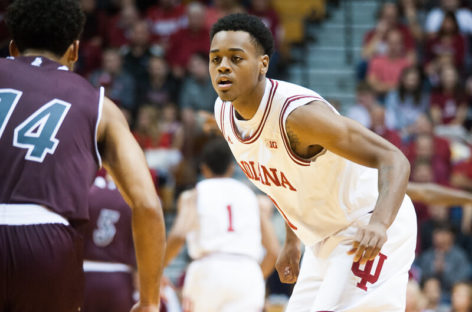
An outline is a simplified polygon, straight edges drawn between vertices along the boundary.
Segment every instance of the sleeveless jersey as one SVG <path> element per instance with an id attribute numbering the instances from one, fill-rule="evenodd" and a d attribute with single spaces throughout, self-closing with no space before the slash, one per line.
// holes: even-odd
<path id="1" fill-rule="evenodd" d="M 104 92 L 97 90 L 83 78 L 57 63 L 44 57 L 20 57 L 15 58 L 0 59 L 0 178 L 0 203 L 27 203 L 43 205 L 71 221 L 88 219 L 87 195 L 101 160 L 96 147 L 96 133 Z"/>
<path id="2" fill-rule="evenodd" d="M 266 79 L 265 93 L 256 114 L 261 116 L 259 121 L 252 123 L 254 130 L 248 137 L 242 138 L 237 128 L 235 112 L 231 102 L 223 102 L 218 98 L 215 104 L 215 116 L 218 124 L 233 153 L 244 173 L 258 188 L 269 196 L 287 223 L 302 241 L 306 245 L 310 246 L 347 227 L 355 220 L 373 210 L 378 196 L 378 170 L 362 166 L 341 157 L 325 149 L 312 159 L 303 159 L 296 155 L 290 147 L 285 128 L 286 117 L 296 108 L 316 100 L 324 102 L 337 113 L 335 109 L 316 92 L 288 82 Z"/>
<path id="3" fill-rule="evenodd" d="M 260 217 L 258 204 L 256 196 L 247 186 L 240 182 L 231 178 L 213 178 L 199 182 L 196 187 L 197 193 L 197 198 L 198 228 L 187 235 L 187 244 L 190 256 L 195 259 L 211 254 L 224 253 L 246 255 L 259 262 L 262 255 L 262 250 L 260 226 Z"/>
<path id="4" fill-rule="evenodd" d="M 132 235 L 131 220 L 132 211 L 123 198 L 113 182 L 108 182 L 102 177 L 97 177 L 94 184 L 90 190 L 89 197 L 90 219 L 85 232 L 84 238 L 85 243 L 84 252 L 84 259 L 89 260 L 107 262 L 114 262 L 126 264 L 134 267 L 136 262 Z"/>

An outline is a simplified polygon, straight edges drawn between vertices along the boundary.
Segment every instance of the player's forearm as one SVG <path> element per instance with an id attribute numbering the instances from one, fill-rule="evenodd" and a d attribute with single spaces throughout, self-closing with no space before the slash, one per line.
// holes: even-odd
<path id="1" fill-rule="evenodd" d="M 397 151 L 393 151 L 384 156 L 378 167 L 378 176 L 379 196 L 373 213 L 371 218 L 370 223 L 379 223 L 384 225 L 388 228 L 393 222 L 403 201 L 406 192 L 410 171 L 410 166 L 408 161 L 404 155 L 398 150 Z"/>
<path id="2" fill-rule="evenodd" d="M 165 228 L 162 211 L 157 200 L 154 204 L 139 206 L 134 208 L 132 217 L 133 235 L 135 245 L 139 279 L 140 302 L 146 304 L 159 304 L 159 292 L 160 280 L 162 275 L 165 246 Z"/>
<path id="3" fill-rule="evenodd" d="M 468 192 L 438 185 L 433 183 L 426 183 L 423 187 L 422 196 L 409 196 L 414 200 L 420 201 L 426 204 L 444 205 L 448 206 L 453 205 L 459 205 L 468 204 L 472 203 L 472 194 Z M 410 195 L 410 184 L 408 187 L 407 194 Z"/>
<path id="4" fill-rule="evenodd" d="M 300 241 L 296 235 L 289 226 L 285 222 L 286 234 L 285 246 L 295 246 L 299 247 L 300 245 Z"/>
<path id="5" fill-rule="evenodd" d="M 185 238 L 179 235 L 175 235 L 171 233 L 170 233 L 167 240 L 165 255 L 164 262 L 164 267 L 167 267 L 172 261 L 179 253 L 181 249 L 185 242 Z"/>

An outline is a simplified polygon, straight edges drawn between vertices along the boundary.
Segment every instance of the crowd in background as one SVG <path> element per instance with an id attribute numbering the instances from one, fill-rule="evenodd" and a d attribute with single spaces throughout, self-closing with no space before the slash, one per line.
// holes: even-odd
<path id="1" fill-rule="evenodd" d="M 411 162 L 411 180 L 417 182 L 432 182 L 465 190 L 472 191 L 472 135 L 472 1 L 446 0 L 431 1 L 413 0 L 399 0 L 395 2 L 384 1 L 377 14 L 377 23 L 374 28 L 365 33 L 362 48 L 362 60 L 357 66 L 358 85 L 356 92 L 356 103 L 347 109 L 346 114 L 385 138 L 402 150 Z M 426 206 L 415 202 L 418 221 L 418 235 L 417 256 L 411 272 L 407 311 L 471 311 L 472 298 L 470 285 L 472 256 L 471 207 L 445 207 L 437 205 Z"/>
<path id="2" fill-rule="evenodd" d="M 208 71 L 209 29 L 218 18 L 231 13 L 246 12 L 259 16 L 271 30 L 276 40 L 276 52 L 271 61 L 269 78 L 284 78 L 284 66 L 290 58 L 289 39 L 293 32 L 282 24 L 280 6 L 285 2 L 266 0 L 212 0 L 190 1 L 168 0 L 80 0 L 87 19 L 80 46 L 80 56 L 76 71 L 96 86 L 104 86 L 106 95 L 122 109 L 138 142 L 145 152 L 150 168 L 154 170 L 159 191 L 166 213 L 174 213 L 175 199 L 181 191 L 194 186 L 199 177 L 198 156 L 202 146 L 213 134 L 207 122 L 217 96 L 212 87 Z M 472 191 L 472 1 L 448 0 L 399 0 L 395 2 L 384 1 L 377 15 L 377 25 L 365 34 L 361 61 L 357 66 L 357 101 L 345 110 L 346 115 L 360 122 L 404 151 L 411 163 L 411 180 L 417 182 L 431 182 Z M 468 283 L 472 276 L 472 238 L 471 234 L 472 208 L 458 207 L 426 206 L 415 203 L 419 224 L 417 257 L 411 272 L 407 311 L 471 311 L 472 290 Z M 9 37 L 2 17 L 9 0 L 0 0 L 0 56 L 7 56 Z"/>

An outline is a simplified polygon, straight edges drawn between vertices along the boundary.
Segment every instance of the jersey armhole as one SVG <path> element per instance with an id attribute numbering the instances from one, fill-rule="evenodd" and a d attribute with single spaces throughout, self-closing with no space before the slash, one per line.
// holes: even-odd
<path id="1" fill-rule="evenodd" d="M 99 93 L 99 97 L 98 110 L 97 119 L 95 127 L 95 143 L 94 141 L 97 162 L 100 169 L 102 166 L 102 160 L 98 147 L 98 141 L 97 143 L 98 135 L 98 127 L 101 120 L 103 106 L 104 96 L 104 88 L 100 87 Z"/>
<path id="2" fill-rule="evenodd" d="M 320 156 L 325 154 L 327 150 L 324 148 L 318 153 L 312 157 L 308 158 L 303 158 L 297 155 L 291 148 L 288 136 L 286 129 L 286 121 L 289 115 L 295 110 L 300 107 L 308 104 L 314 101 L 319 101 L 325 103 L 334 113 L 339 114 L 335 108 L 327 101 L 323 98 L 319 96 L 315 95 L 296 95 L 287 99 L 284 104 L 281 111 L 280 118 L 280 129 L 282 138 L 284 142 L 285 147 L 291 159 L 297 164 L 303 166 L 309 166 L 311 162 L 316 160 Z"/>

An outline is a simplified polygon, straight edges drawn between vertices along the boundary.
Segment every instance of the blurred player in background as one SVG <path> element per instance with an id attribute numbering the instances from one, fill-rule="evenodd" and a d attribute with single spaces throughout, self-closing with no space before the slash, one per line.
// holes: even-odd
<path id="1" fill-rule="evenodd" d="M 287 224 L 287 238 L 276 265 L 281 281 L 290 283 L 297 282 L 287 307 L 287 312 L 337 311 L 372 311 L 397 312 L 404 311 L 408 272 L 413 261 L 416 242 L 416 216 L 411 200 L 405 195 L 410 171 L 408 160 L 396 147 L 354 121 L 340 115 L 330 104 L 314 91 L 290 83 L 265 78 L 273 48 L 273 39 L 271 33 L 258 18 L 243 14 L 233 14 L 223 18 L 213 25 L 211 32 L 210 63 L 209 69 L 214 87 L 219 96 L 215 104 L 215 118 L 236 159 L 249 179 L 261 190 L 271 197 Z M 299 273 L 300 250 L 299 239 L 307 246 Z"/>
<path id="2" fill-rule="evenodd" d="M 134 290 L 134 273 L 136 264 L 131 225 L 131 209 L 124 200 L 110 176 L 97 177 L 89 193 L 89 209 L 90 219 L 84 237 L 85 244 L 84 255 L 85 293 L 84 312 L 98 312 L 102 311 L 117 312 L 128 312 L 134 304 L 133 296 Z"/>
<path id="3" fill-rule="evenodd" d="M 79 39 L 84 23 L 84 16 L 76 0 L 17 0 L 7 9 L 6 22 L 13 39 L 10 44 L 11 59 L 0 59 L 0 178 L 0 276 L 0 311 L 22 311 L 49 312 L 80 311 L 83 303 L 83 240 L 77 229 L 89 219 L 87 195 L 103 156 L 103 164 L 111 174 L 132 209 L 132 224 L 139 275 L 140 300 L 131 311 L 148 312 L 158 311 L 159 283 L 162 272 L 163 250 L 165 246 L 165 233 L 162 210 L 142 152 L 133 137 L 123 116 L 115 104 L 103 95 L 103 89 L 97 91 L 84 79 L 71 71 L 78 57 Z"/>
<path id="4" fill-rule="evenodd" d="M 204 148 L 202 154 L 201 169 L 205 179 L 197 184 L 196 188 L 182 193 L 178 202 L 178 215 L 168 237 L 165 264 L 169 264 L 178 254 L 186 239 L 190 256 L 193 260 L 186 273 L 183 292 L 183 304 L 185 311 L 200 312 L 242 311 L 249 312 L 262 311 L 264 304 L 264 280 L 273 270 L 278 250 L 278 242 L 268 216 L 267 212 L 260 211 L 257 197 L 247 186 L 231 178 L 233 171 L 233 158 L 224 140 L 218 139 L 208 143 Z M 261 264 L 258 263 L 265 247 L 265 254 Z"/>

